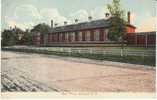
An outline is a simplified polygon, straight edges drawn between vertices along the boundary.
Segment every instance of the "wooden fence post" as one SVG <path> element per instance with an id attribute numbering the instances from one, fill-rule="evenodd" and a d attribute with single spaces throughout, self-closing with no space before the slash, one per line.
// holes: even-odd
<path id="1" fill-rule="evenodd" d="M 145 39 L 145 45 L 147 49 L 148 44 L 148 40 L 147 42 L 148 38 L 147 34 L 146 32 Z"/>
<path id="2" fill-rule="evenodd" d="M 123 49 L 121 49 L 121 56 L 123 56 Z"/>

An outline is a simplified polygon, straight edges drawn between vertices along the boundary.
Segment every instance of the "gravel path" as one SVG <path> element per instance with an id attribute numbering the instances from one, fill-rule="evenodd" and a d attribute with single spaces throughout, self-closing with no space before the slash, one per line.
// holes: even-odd
<path id="1" fill-rule="evenodd" d="M 51 56 L 36 54 L 19 53 L 2 51 L 2 69 L 1 67 L 2 73 L 2 92 L 9 91 L 79 91 L 102 92 L 118 92 L 116 91 L 125 92 L 155 92 L 155 69 L 146 66 L 120 63 L 104 61 L 104 62 L 97 61 L 85 59 L 73 58 L 69 57 L 67 58 L 63 57 Z"/>

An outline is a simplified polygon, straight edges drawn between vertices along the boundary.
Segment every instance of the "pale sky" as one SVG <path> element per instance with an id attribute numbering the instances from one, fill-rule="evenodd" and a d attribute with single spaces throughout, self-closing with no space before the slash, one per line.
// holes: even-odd
<path id="1" fill-rule="evenodd" d="M 107 10 L 106 6 L 107 4 L 112 2 L 112 0 L 2 0 L 2 30 L 6 28 L 12 27 L 16 26 L 21 28 L 22 29 L 31 28 L 39 23 L 45 23 L 50 25 L 50 20 L 53 19 L 55 23 L 57 23 L 62 26 L 64 21 L 68 21 L 69 24 L 74 22 L 75 18 L 79 19 L 79 22 L 87 21 L 88 20 L 88 16 L 92 16 L 94 21 L 96 19 L 101 19 L 105 17 L 104 13 L 108 11 Z M 156 8 L 155 10 L 156 1 L 154 0 L 121 0 L 121 4 L 123 8 L 127 13 L 127 11 L 131 11 L 131 24 L 132 24 L 137 27 L 136 31 L 155 31 L 155 27 L 156 19 L 155 21 L 156 15 Z"/>

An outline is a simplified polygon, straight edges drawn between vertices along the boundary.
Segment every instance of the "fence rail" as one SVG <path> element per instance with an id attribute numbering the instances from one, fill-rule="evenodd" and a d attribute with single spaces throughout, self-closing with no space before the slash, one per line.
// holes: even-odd
<path id="1" fill-rule="evenodd" d="M 60 52 L 75 53 L 82 53 L 97 54 L 112 55 L 128 56 L 155 56 L 155 52 L 156 54 L 155 50 L 136 50 L 120 49 L 114 49 L 116 48 L 112 49 L 98 48 L 73 48 L 67 47 L 69 48 L 64 48 L 58 47 L 60 48 L 54 47 L 28 47 L 25 46 L 21 47 L 4 47 L 7 48 L 24 49 L 28 49 L 43 50 L 51 51 Z"/>

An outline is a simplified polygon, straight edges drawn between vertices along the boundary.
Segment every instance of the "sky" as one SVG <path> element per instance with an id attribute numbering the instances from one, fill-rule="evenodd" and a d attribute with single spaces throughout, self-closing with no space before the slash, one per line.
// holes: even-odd
<path id="1" fill-rule="evenodd" d="M 76 19 L 76 18 L 81 22 L 88 21 L 88 16 L 92 16 L 93 20 L 105 18 L 105 14 L 104 13 L 108 12 L 106 5 L 112 2 L 112 0 L 2 0 L 1 6 L 2 12 L 1 10 L 2 26 L 2 30 L 7 29 L 11 27 L 18 27 L 24 30 L 29 28 L 30 30 L 34 26 L 40 23 L 45 23 L 50 25 L 50 21 L 53 19 L 54 23 L 58 23 L 59 26 L 63 25 L 65 20 L 69 23 L 68 24 L 74 23 L 74 19 Z M 149 31 L 155 31 L 156 15 L 156 1 L 154 0 L 120 0 L 121 5 L 123 9 L 124 9 L 126 13 L 126 18 L 127 16 L 127 11 L 131 11 L 131 24 L 137 27 L 136 31 L 138 32 Z"/>

